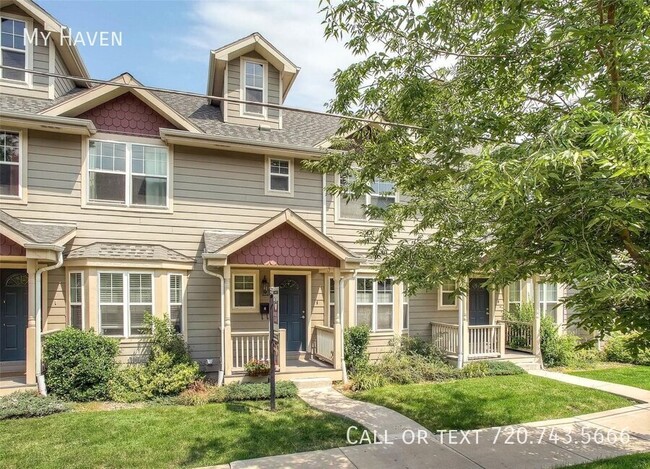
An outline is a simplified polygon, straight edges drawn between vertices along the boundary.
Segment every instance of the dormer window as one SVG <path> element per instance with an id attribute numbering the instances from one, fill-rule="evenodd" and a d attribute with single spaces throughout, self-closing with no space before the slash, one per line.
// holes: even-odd
<path id="1" fill-rule="evenodd" d="M 252 61 L 248 59 L 244 61 L 244 99 L 247 101 L 265 103 L 265 64 L 257 61 Z M 251 114 L 261 116 L 266 116 L 266 112 L 265 107 L 253 104 L 244 104 L 244 114 Z"/>
<path id="2" fill-rule="evenodd" d="M 1 44 L 0 65 L 25 69 L 27 64 L 27 55 L 25 39 L 26 22 L 10 18 L 1 17 Z M 26 82 L 26 77 L 25 72 L 6 69 L 2 69 L 2 78 L 5 79 Z"/>

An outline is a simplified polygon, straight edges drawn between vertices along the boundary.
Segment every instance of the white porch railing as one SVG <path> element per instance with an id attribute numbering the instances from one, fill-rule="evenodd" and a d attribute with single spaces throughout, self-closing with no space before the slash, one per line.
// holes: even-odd
<path id="1" fill-rule="evenodd" d="M 533 351 L 533 323 L 531 322 L 501 320 L 500 323 L 504 325 L 505 329 L 505 340 L 507 348 L 532 353 Z"/>
<path id="2" fill-rule="evenodd" d="M 502 325 L 477 325 L 473 326 L 469 326 L 469 347 L 468 354 L 469 358 L 498 357 L 503 353 L 505 344 L 502 343 L 502 332 L 501 334 Z"/>
<path id="3" fill-rule="evenodd" d="M 458 355 L 458 325 L 438 322 L 431 322 L 432 332 L 432 344 L 448 355 Z"/>
<path id="4" fill-rule="evenodd" d="M 232 354 L 232 372 L 239 372 L 244 371 L 246 363 L 254 359 L 263 360 L 270 360 L 269 345 L 269 331 L 253 331 L 249 332 L 231 332 Z M 286 337 L 285 330 L 282 329 L 277 332 L 279 346 L 276 358 L 276 363 L 279 371 L 284 371 L 286 367 Z"/>
<path id="5" fill-rule="evenodd" d="M 312 342 L 313 340 L 312 347 L 313 353 L 320 359 L 329 363 L 334 364 L 335 342 L 335 333 L 334 328 L 318 325 L 313 326 Z"/>
<path id="6" fill-rule="evenodd" d="M 231 332 L 232 345 L 233 371 L 239 371 L 244 370 L 245 364 L 254 359 L 263 360 L 270 360 L 269 347 L 269 331 L 257 331 L 255 332 Z"/>

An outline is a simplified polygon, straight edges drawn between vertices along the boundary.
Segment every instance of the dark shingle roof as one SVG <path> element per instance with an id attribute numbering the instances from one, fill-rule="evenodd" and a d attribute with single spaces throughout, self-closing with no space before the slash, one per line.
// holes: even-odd
<path id="1" fill-rule="evenodd" d="M 193 262 L 194 259 L 160 245 L 137 244 L 109 243 L 98 242 L 75 249 L 69 252 L 67 259 L 89 258 L 110 259 L 137 260 L 164 261 L 187 262 Z"/>
<path id="2" fill-rule="evenodd" d="M 13 217 L 0 209 L 0 223 L 4 224 L 22 236 L 37 244 L 53 244 L 58 240 L 76 229 L 74 225 L 67 225 L 43 223 L 26 221 Z"/>
<path id="3" fill-rule="evenodd" d="M 283 129 L 260 130 L 258 127 L 231 123 L 225 123 L 219 107 L 208 103 L 207 98 L 180 95 L 162 92 L 155 92 L 155 94 L 177 112 L 197 126 L 207 135 L 245 139 L 255 143 L 266 143 L 311 149 L 336 133 L 340 120 L 334 117 L 310 114 L 293 111 L 284 110 L 282 115 Z M 35 114 L 88 90 L 81 88 L 76 88 L 54 100 L 48 100 L 5 95 L 0 95 L 0 111 L 24 112 L 30 114 Z"/>
<path id="4" fill-rule="evenodd" d="M 229 231 L 204 231 L 204 235 L 205 253 L 212 253 L 216 252 L 225 246 L 231 243 L 245 234 L 245 232 Z"/>

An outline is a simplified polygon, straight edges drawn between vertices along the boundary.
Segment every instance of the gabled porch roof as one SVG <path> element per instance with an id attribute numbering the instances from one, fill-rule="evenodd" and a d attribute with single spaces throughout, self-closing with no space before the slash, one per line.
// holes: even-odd
<path id="1" fill-rule="evenodd" d="M 324 251 L 325 255 L 321 255 L 320 258 L 329 257 L 336 259 L 340 268 L 356 268 L 364 260 L 356 256 L 339 244 L 325 235 L 290 209 L 287 209 L 247 232 L 230 232 L 208 231 L 204 232 L 205 251 L 203 257 L 208 260 L 208 265 L 217 266 L 241 263 L 241 259 L 245 257 L 246 248 L 266 236 L 278 236 L 284 239 L 288 232 L 281 230 L 284 226 L 296 231 L 308 243 L 312 243 L 315 248 Z M 294 263 L 288 264 L 281 261 L 285 258 L 300 256 L 300 246 L 297 251 L 280 241 L 279 246 L 275 246 L 273 251 L 280 261 L 276 263 L 264 262 L 264 265 L 298 265 Z M 326 263 L 314 262 L 301 265 L 332 266 Z M 236 262 L 231 261 L 234 254 Z M 306 243 L 305 250 L 309 249 Z"/>
<path id="2" fill-rule="evenodd" d="M 26 252 L 27 258 L 36 258 L 46 260 L 56 260 L 55 252 L 61 252 L 64 245 L 74 237 L 76 233 L 76 226 L 72 225 L 58 224 L 35 222 L 30 222 L 18 219 L 1 210 L 0 211 L 0 237 L 8 239 L 11 243 L 2 243 L 7 245 L 14 244 L 23 248 Z"/>

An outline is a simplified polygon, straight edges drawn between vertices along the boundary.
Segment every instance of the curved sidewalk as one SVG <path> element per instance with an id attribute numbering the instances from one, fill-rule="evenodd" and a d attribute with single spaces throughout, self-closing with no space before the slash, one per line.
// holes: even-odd
<path id="1" fill-rule="evenodd" d="M 557 373 L 541 371 L 531 373 L 538 376 L 615 393 L 643 403 L 609 411 L 569 418 L 463 432 L 439 433 L 433 434 L 414 421 L 392 410 L 374 404 L 353 400 L 330 388 L 302 390 L 299 395 L 313 407 L 350 418 L 369 430 L 368 436 L 372 443 L 315 451 L 232 462 L 230 468 L 318 468 L 327 467 L 380 469 L 430 467 L 481 469 L 549 468 L 571 465 L 638 452 L 650 452 L 650 393 L 636 388 L 608 383 Z"/>

